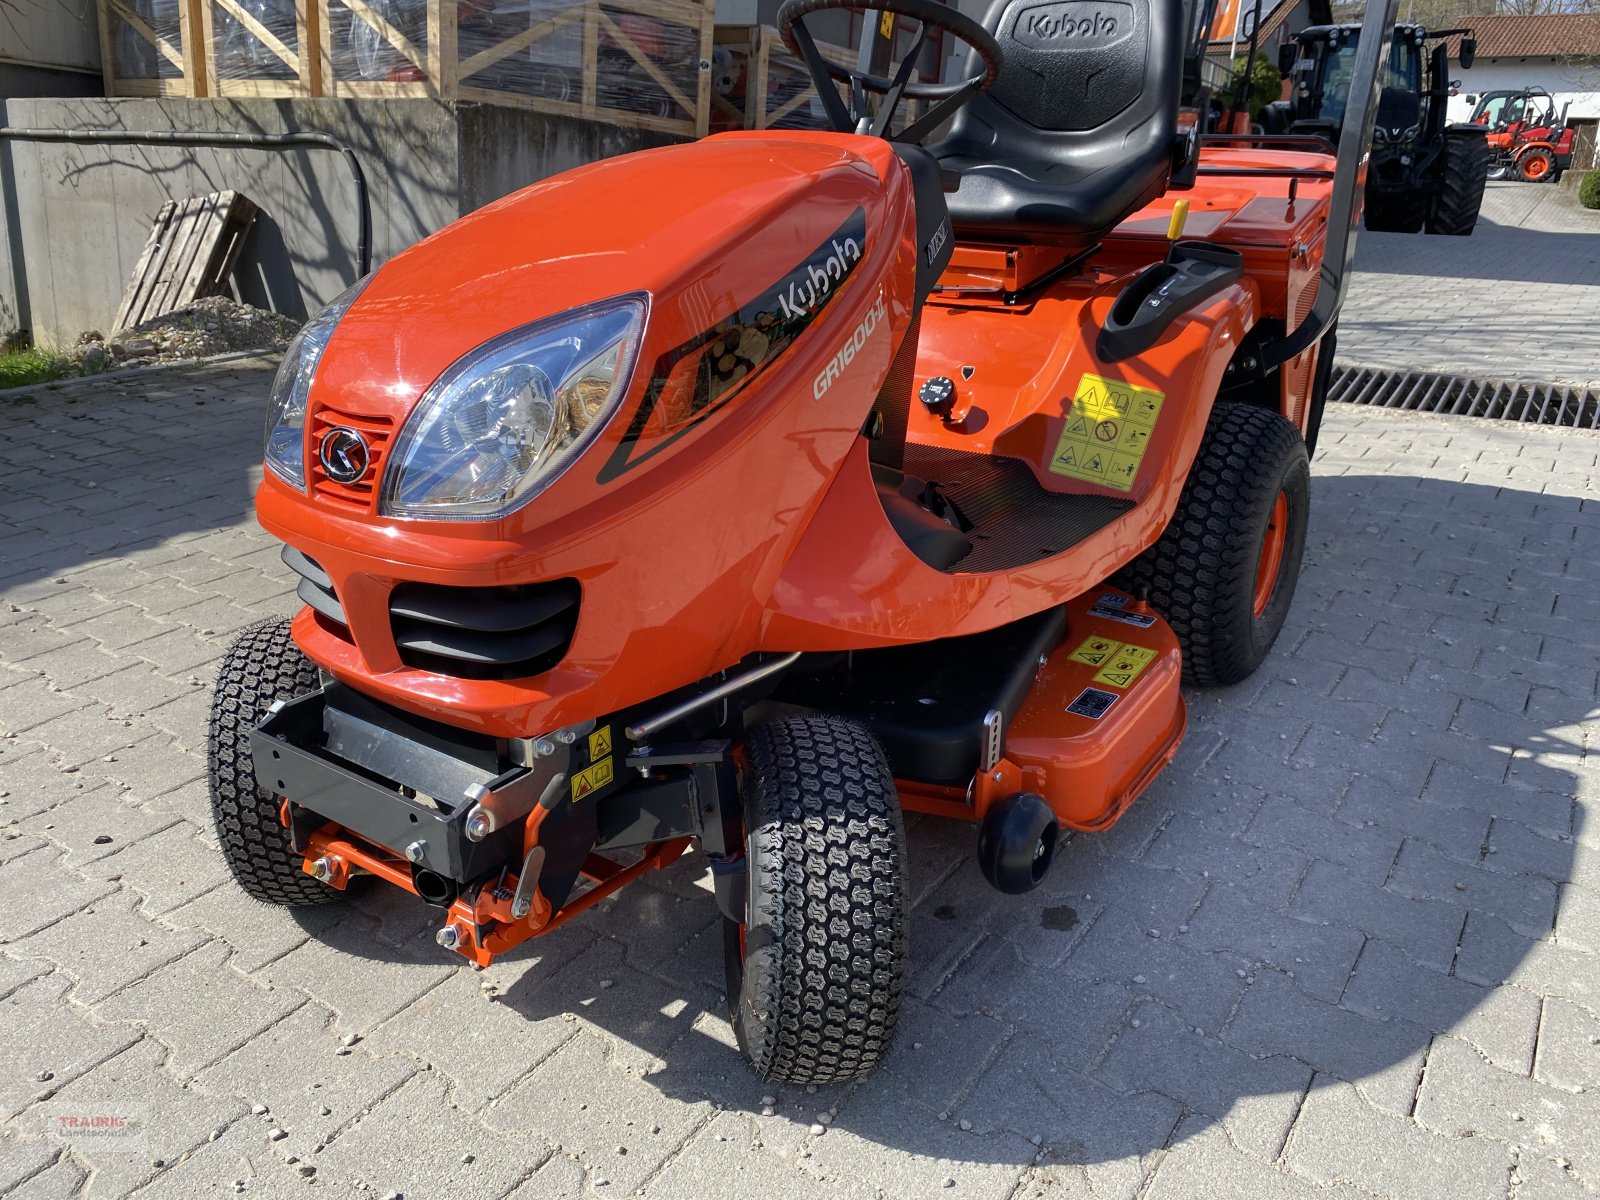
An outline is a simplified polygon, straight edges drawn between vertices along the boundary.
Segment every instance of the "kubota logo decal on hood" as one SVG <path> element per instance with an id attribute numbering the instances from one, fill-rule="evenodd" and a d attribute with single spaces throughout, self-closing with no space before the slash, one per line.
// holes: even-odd
<path id="1" fill-rule="evenodd" d="M 599 472 L 598 482 L 606 483 L 667 447 L 729 402 L 794 343 L 843 290 L 867 251 L 865 208 L 857 207 L 835 232 L 767 288 L 719 322 L 657 358 L 638 410 L 634 414 L 620 444 Z"/>

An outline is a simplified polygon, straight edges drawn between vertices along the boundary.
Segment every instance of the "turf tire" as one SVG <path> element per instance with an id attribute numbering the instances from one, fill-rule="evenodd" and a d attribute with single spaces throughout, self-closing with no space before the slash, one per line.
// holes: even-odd
<path id="1" fill-rule="evenodd" d="M 1427 233 L 1441 235 L 1466 236 L 1471 234 L 1477 222 L 1489 171 L 1490 152 L 1484 137 L 1477 133 L 1456 134 L 1446 131 L 1443 154 L 1442 177 L 1427 224 Z"/>
<path id="2" fill-rule="evenodd" d="M 222 851 L 233 876 L 247 893 L 263 902 L 284 906 L 308 906 L 338 900 L 345 894 L 320 882 L 301 871 L 302 856 L 292 851 L 289 833 L 278 818 L 282 800 L 257 785 L 248 736 L 274 702 L 303 695 L 319 687 L 318 671 L 293 643 L 288 619 L 269 619 L 244 628 L 231 644 L 218 673 L 209 721 L 209 788 L 214 821 Z"/>
<path id="3" fill-rule="evenodd" d="M 1117 575 L 1117 584 L 1146 598 L 1171 624 L 1183 652 L 1183 680 L 1199 686 L 1224 686 L 1244 680 L 1261 665 L 1280 632 L 1290 606 L 1303 555 L 1309 507 L 1309 464 L 1304 442 L 1295 426 L 1276 412 L 1245 404 L 1217 404 L 1173 515 L 1159 540 Z M 1281 560 L 1268 604 L 1258 617 L 1254 611 L 1255 589 L 1269 522 L 1279 493 L 1287 499 L 1287 525 Z"/>
<path id="4" fill-rule="evenodd" d="M 740 1048 L 761 1078 L 798 1084 L 831 1084 L 864 1076 L 884 1058 L 892 1041 L 905 988 L 908 913 L 903 822 L 892 776 L 881 746 L 861 726 L 834 717 L 783 717 L 752 728 L 747 737 L 741 782 L 747 859 L 746 926 L 724 920 L 730 1019 Z"/>

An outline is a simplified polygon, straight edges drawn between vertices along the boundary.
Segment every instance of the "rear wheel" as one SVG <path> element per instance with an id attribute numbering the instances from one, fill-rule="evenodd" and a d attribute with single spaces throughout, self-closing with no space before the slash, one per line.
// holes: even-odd
<path id="1" fill-rule="evenodd" d="M 1519 164 L 1519 175 L 1523 181 L 1540 183 L 1553 180 L 1556 169 L 1556 160 L 1554 154 L 1545 149 L 1537 148 L 1525 153 Z"/>
<path id="2" fill-rule="evenodd" d="M 1182 647 L 1184 680 L 1197 685 L 1227 685 L 1246 679 L 1265 660 L 1287 617 L 1303 555 L 1309 508 L 1309 467 L 1305 445 L 1294 425 L 1274 411 L 1243 404 L 1218 404 L 1214 410 L 1176 510 L 1161 538 L 1117 577 L 1120 585 L 1146 598 L 1169 621 Z"/>
<path id="3" fill-rule="evenodd" d="M 1426 229 L 1432 235 L 1469 236 L 1476 225 L 1489 172 L 1490 150 L 1482 134 L 1469 130 L 1458 133 L 1446 130 L 1441 175 Z"/>
<path id="4" fill-rule="evenodd" d="M 234 877 L 247 893 L 264 902 L 287 906 L 317 905 L 339 899 L 344 895 L 301 871 L 302 856 L 292 849 L 289 831 L 279 819 L 284 800 L 260 787 L 254 774 L 249 735 L 275 701 L 293 699 L 319 687 L 318 671 L 293 643 L 288 619 L 272 619 L 247 627 L 237 636 L 223 660 L 215 687 L 209 725 L 209 788 L 215 825 L 223 854 Z"/>
<path id="5" fill-rule="evenodd" d="M 760 724 L 748 734 L 742 785 L 746 831 L 746 925 L 725 921 L 725 950 L 730 1018 L 739 1045 L 761 1078 L 806 1084 L 832 1083 L 864 1076 L 885 1056 L 894 1033 L 905 986 L 907 908 L 903 825 L 892 776 L 880 745 L 860 725 L 829 717 L 792 717 Z"/>

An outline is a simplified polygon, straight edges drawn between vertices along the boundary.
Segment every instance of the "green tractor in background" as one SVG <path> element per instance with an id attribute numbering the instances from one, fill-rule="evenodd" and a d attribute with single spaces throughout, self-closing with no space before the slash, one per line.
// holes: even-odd
<path id="1" fill-rule="evenodd" d="M 1483 125 L 1447 124 L 1445 115 L 1450 86 L 1448 38 L 1460 34 L 1460 66 L 1470 69 L 1475 55 L 1475 40 L 1470 29 L 1430 31 L 1416 24 L 1396 24 L 1377 113 L 1365 188 L 1364 222 L 1370 231 L 1468 236 L 1476 224 L 1486 179 L 1489 153 Z M 1279 69 L 1291 82 L 1291 98 L 1270 103 L 1261 117 L 1266 132 L 1320 135 L 1336 143 L 1343 119 L 1360 30 L 1358 25 L 1317 25 L 1301 31 L 1281 48 Z"/>

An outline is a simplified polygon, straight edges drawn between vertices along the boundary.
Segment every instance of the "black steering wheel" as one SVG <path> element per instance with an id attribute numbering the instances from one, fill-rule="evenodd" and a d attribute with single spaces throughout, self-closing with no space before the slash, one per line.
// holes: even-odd
<path id="1" fill-rule="evenodd" d="M 998 41 L 972 18 L 936 0 L 784 0 L 777 14 L 777 30 L 787 49 L 805 64 L 814 81 L 830 121 L 837 131 L 885 136 L 900 99 L 935 101 L 917 120 L 899 133 L 899 141 L 913 141 L 942 124 L 959 106 L 997 82 L 1004 58 Z M 825 11 L 840 11 L 864 15 L 864 31 L 872 34 L 877 13 L 907 18 L 917 23 L 915 36 L 892 77 L 886 78 L 824 59 L 804 23 L 806 16 Z M 948 33 L 974 50 L 984 68 L 983 73 L 955 83 L 925 83 L 909 81 L 930 27 Z M 848 107 L 831 81 L 849 83 L 851 100 Z M 875 115 L 869 113 L 868 94 L 884 98 Z"/>

